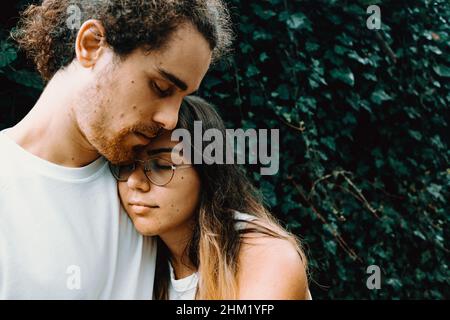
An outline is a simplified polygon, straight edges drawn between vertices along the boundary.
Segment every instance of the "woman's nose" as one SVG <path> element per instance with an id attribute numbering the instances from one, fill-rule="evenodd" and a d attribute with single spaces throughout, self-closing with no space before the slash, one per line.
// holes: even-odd
<path id="1" fill-rule="evenodd" d="M 137 166 L 135 170 L 132 172 L 127 181 L 128 186 L 131 190 L 132 189 L 138 190 L 142 192 L 148 192 L 150 189 L 150 183 L 143 170 L 140 166 Z"/>

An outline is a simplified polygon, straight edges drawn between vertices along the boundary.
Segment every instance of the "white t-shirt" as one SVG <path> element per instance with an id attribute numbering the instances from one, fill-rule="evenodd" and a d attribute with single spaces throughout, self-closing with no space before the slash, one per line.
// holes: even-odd
<path id="1" fill-rule="evenodd" d="M 0 136 L 0 299 L 152 299 L 156 257 L 156 244 L 153 238 L 143 237 L 137 233 L 131 221 L 120 205 L 116 181 L 110 173 L 106 160 L 100 158 L 84 168 L 69 168 L 56 165 L 35 156 L 23 149 L 1 131 Z"/>

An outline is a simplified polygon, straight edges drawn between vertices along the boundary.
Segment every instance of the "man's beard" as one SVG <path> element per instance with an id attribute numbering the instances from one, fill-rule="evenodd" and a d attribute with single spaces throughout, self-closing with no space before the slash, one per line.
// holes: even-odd
<path id="1" fill-rule="evenodd" d="M 130 146 L 125 145 L 125 141 L 126 137 L 130 134 L 130 130 L 123 130 L 114 136 L 109 138 L 103 137 L 97 140 L 94 146 L 95 146 L 99 153 L 103 156 L 109 161 L 114 164 L 118 164 L 132 161 L 136 157 L 137 153 L 134 149 Z"/>
<path id="2" fill-rule="evenodd" d="M 94 126 L 92 129 L 92 134 L 91 143 L 97 150 L 97 151 L 109 161 L 114 164 L 119 164 L 128 163 L 136 159 L 138 156 L 146 146 L 140 145 L 133 146 L 126 143 L 126 139 L 136 133 L 140 133 L 150 137 L 158 134 L 160 128 L 156 125 L 152 127 L 141 125 L 136 125 L 131 127 L 123 129 L 111 136 L 106 135 L 107 130 L 101 126 Z"/>

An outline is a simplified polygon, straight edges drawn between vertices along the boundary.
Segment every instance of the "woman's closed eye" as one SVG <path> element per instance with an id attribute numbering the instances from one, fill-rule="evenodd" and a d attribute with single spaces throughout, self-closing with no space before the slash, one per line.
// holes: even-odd
<path id="1" fill-rule="evenodd" d="M 172 170 L 174 166 L 175 165 L 166 160 L 162 159 L 153 159 L 149 161 L 147 165 L 148 170 L 159 171 Z"/>
<path id="2" fill-rule="evenodd" d="M 159 170 L 172 170 L 173 166 L 169 164 L 166 163 L 166 164 L 155 163 L 154 166 Z"/>

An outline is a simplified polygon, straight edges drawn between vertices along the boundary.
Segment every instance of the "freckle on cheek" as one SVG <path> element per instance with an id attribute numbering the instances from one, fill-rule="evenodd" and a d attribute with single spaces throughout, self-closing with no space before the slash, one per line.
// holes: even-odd
<path id="1" fill-rule="evenodd" d="M 134 105 L 133 108 L 133 110 L 136 110 L 137 108 L 138 107 Z"/>
<path id="2" fill-rule="evenodd" d="M 123 118 L 124 116 L 123 112 L 120 116 L 120 118 Z"/>

